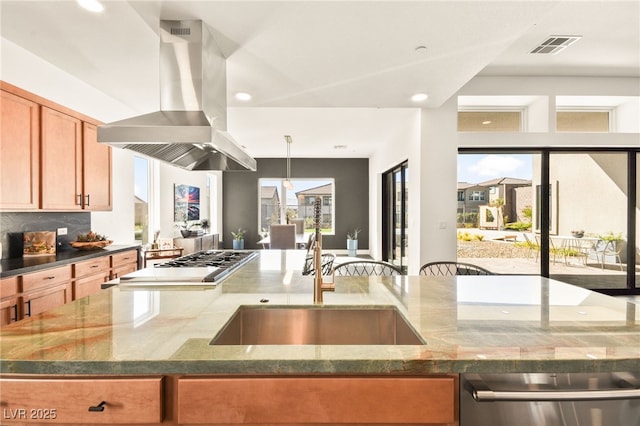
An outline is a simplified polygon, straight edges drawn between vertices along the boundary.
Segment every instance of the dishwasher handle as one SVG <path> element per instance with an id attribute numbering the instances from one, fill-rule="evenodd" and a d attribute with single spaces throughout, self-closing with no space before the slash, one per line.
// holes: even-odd
<path id="1" fill-rule="evenodd" d="M 568 391 L 564 390 L 554 391 L 531 391 L 527 390 L 517 391 L 494 391 L 487 387 L 485 383 L 472 380 L 468 380 L 466 384 L 474 400 L 481 402 L 508 401 L 587 401 L 600 400 L 631 399 L 640 398 L 640 389 L 635 388 L 596 390 L 574 390 Z"/>

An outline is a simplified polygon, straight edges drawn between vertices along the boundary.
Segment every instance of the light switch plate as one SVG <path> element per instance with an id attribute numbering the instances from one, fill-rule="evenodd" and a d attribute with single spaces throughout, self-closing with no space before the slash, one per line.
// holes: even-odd
<path id="1" fill-rule="evenodd" d="M 58 228 L 57 230 L 57 234 L 58 236 L 67 235 L 68 230 L 65 226 L 64 228 Z"/>

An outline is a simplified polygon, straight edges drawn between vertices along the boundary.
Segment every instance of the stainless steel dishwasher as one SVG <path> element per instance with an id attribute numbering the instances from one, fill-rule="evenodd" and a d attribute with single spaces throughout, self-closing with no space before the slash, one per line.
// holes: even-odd
<path id="1" fill-rule="evenodd" d="M 460 426 L 640 426 L 640 372 L 628 373 L 569 373 L 545 374 L 541 373 L 529 374 L 463 374 L 461 378 L 460 391 Z"/>

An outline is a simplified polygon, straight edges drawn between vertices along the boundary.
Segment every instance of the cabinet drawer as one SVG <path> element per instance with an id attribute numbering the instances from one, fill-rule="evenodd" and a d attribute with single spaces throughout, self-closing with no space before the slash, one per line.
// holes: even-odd
<path id="1" fill-rule="evenodd" d="M 128 251 L 111 255 L 111 266 L 112 268 L 134 263 L 137 264 L 138 260 L 138 254 L 137 250 Z"/>
<path id="2" fill-rule="evenodd" d="M 4 278 L 0 280 L 0 299 L 7 297 L 12 296 L 19 293 L 18 284 L 18 276 Z"/>
<path id="3" fill-rule="evenodd" d="M 150 378 L 76 379 L 34 379 L 30 378 L 20 379 L 0 379 L 2 394 L 0 398 L 3 409 L 3 424 L 43 423 L 48 424 L 125 424 L 158 423 L 162 421 L 162 377 L 148 377 Z"/>
<path id="4" fill-rule="evenodd" d="M 74 278 L 83 277 L 93 275 L 100 273 L 104 273 L 107 278 L 109 274 L 109 269 L 110 265 L 109 256 L 104 256 L 102 257 L 96 258 L 85 261 L 79 262 L 73 265 L 73 274 Z"/>
<path id="5" fill-rule="evenodd" d="M 102 284 L 108 281 L 108 270 L 106 275 L 100 275 L 92 276 L 76 279 L 73 285 L 73 300 L 77 300 L 95 293 L 98 293 L 101 289 Z"/>
<path id="6" fill-rule="evenodd" d="M 56 284 L 70 281 L 71 277 L 71 269 L 70 265 L 65 265 L 65 266 L 43 270 L 44 271 L 35 272 L 22 276 L 22 292 L 26 292 Z"/>
<path id="7" fill-rule="evenodd" d="M 325 423 L 455 424 L 457 420 L 457 379 L 453 376 L 433 377 L 296 377 L 247 378 L 243 377 L 205 378 L 181 378 L 178 382 L 178 422 L 191 424 L 282 423 L 310 424 Z"/>

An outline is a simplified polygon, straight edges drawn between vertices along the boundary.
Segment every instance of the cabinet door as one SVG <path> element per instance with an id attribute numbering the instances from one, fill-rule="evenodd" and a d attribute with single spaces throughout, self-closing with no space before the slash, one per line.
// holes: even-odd
<path id="1" fill-rule="evenodd" d="M 0 209 L 39 209 L 39 187 L 40 159 L 39 104 L 7 92 L 2 91 L 0 105 L 1 118 L 0 123 Z"/>
<path id="2" fill-rule="evenodd" d="M 21 297 L 11 297 L 4 299 L 0 300 L 0 326 L 7 325 L 11 323 L 16 322 L 21 319 L 20 316 Z"/>
<path id="3" fill-rule="evenodd" d="M 21 298 L 17 296 L 19 292 L 18 283 L 18 277 L 16 276 L 0 279 L 0 325 L 6 325 L 10 323 L 18 321 L 21 317 L 20 307 L 21 305 Z"/>
<path id="4" fill-rule="evenodd" d="M 42 186 L 42 208 L 52 210 L 81 210 L 83 201 L 82 194 L 82 122 L 78 119 L 49 108 L 42 106 L 42 148 L 41 152 L 42 158 L 41 178 Z"/>
<path id="5" fill-rule="evenodd" d="M 112 186 L 111 163 L 111 147 L 97 142 L 97 126 L 85 122 L 83 125 L 83 204 L 85 209 L 96 211 L 112 210 Z"/>
<path id="6" fill-rule="evenodd" d="M 71 284 L 67 282 L 62 284 L 54 285 L 41 290 L 23 294 L 23 311 L 25 317 L 30 317 L 65 304 L 71 301 Z"/>
<path id="7" fill-rule="evenodd" d="M 423 424 L 458 425 L 457 394 L 457 378 L 453 376 L 433 377 L 269 377 L 261 378 L 241 377 L 219 378 L 180 378 L 178 384 L 178 423 L 215 425 L 287 423 L 298 424 L 371 424 L 376 423 L 397 424 Z"/>
<path id="8" fill-rule="evenodd" d="M 110 259 L 108 255 L 80 262 L 73 265 L 73 300 L 75 300 L 99 292 L 103 283 L 109 280 L 110 274 Z"/>
<path id="9" fill-rule="evenodd" d="M 114 279 L 126 274 L 136 271 L 138 268 L 138 250 L 130 250 L 124 252 L 115 254 L 111 256 L 111 279 Z"/>
<path id="10" fill-rule="evenodd" d="M 202 237 L 192 237 L 188 238 L 174 238 L 174 247 L 179 247 L 184 248 L 183 255 L 191 254 L 202 250 Z"/>
<path id="11" fill-rule="evenodd" d="M 154 376 L 142 378 L 37 378 L 9 378 L 5 376 L 0 381 L 4 414 L 2 424 L 61 424 L 65 425 L 78 424 L 105 424 L 109 425 L 158 424 L 162 421 L 163 405 L 162 396 L 163 390 L 162 377 Z"/>

